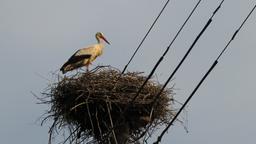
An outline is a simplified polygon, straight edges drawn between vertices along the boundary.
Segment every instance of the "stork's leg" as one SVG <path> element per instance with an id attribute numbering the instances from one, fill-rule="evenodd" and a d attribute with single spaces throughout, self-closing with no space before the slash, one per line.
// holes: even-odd
<path id="1" fill-rule="evenodd" d="M 86 65 L 86 72 L 89 72 L 89 65 Z"/>

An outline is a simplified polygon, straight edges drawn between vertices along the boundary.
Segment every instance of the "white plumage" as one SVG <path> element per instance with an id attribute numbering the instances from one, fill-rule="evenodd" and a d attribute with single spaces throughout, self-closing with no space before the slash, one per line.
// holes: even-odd
<path id="1" fill-rule="evenodd" d="M 109 44 L 110 44 L 106 39 L 101 32 L 97 32 L 95 36 L 98 42 L 98 43 L 88 47 L 80 49 L 73 54 L 68 60 L 61 68 L 60 70 L 61 70 L 63 74 L 69 71 L 79 68 L 83 66 L 86 66 L 88 72 L 89 68 L 89 66 L 98 56 L 102 55 L 104 46 L 104 41 Z"/>

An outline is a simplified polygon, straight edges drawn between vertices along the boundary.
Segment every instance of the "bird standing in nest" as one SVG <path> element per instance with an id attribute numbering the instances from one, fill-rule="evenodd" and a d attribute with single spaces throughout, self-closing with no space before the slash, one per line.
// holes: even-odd
<path id="1" fill-rule="evenodd" d="M 73 54 L 68 60 L 61 68 L 60 71 L 64 74 L 69 71 L 79 68 L 83 66 L 86 66 L 86 70 L 89 71 L 89 66 L 98 56 L 102 55 L 104 46 L 104 41 L 108 44 L 110 44 L 101 32 L 97 32 L 96 35 L 95 35 L 98 42 L 98 43 L 85 48 L 80 49 Z"/>

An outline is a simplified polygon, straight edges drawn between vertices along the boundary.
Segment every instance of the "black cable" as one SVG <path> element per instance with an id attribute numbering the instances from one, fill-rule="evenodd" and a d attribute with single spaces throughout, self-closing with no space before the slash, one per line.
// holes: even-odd
<path id="1" fill-rule="evenodd" d="M 119 77 L 114 85 L 113 90 L 112 88 L 112 92 L 116 87 L 116 85 L 121 77 L 123 75 L 127 68 L 130 63 L 141 46 L 145 40 L 152 29 L 159 18 L 163 12 L 170 1 L 171 0 L 167 0 L 163 7 L 154 21 L 147 32 L 145 36 L 144 36 L 142 40 L 136 49 L 132 56 L 128 62 L 125 66 L 120 75 L 119 76 Z M 115 127 L 111 128 L 112 131 L 114 129 L 118 126 L 113 126 Z M 124 108 L 126 109 L 122 112 L 125 113 L 125 111 L 129 108 Z M 120 118 L 122 118 L 121 116 Z"/>
<path id="2" fill-rule="evenodd" d="M 167 0 L 165 4 L 156 18 L 150 27 L 146 34 L 143 38 L 142 40 L 136 49 L 132 56 L 128 62 L 125 66 L 121 74 L 123 74 L 132 60 L 139 49 L 143 43 L 150 32 L 159 18 L 166 7 L 170 1 L 171 0 Z"/>
<path id="3" fill-rule="evenodd" d="M 232 40 L 233 42 L 233 40 L 237 34 L 243 26 L 244 24 L 255 9 L 256 8 L 256 4 L 247 16 L 240 26 L 235 32 L 230 40 L 220 54 L 217 59 L 217 61 L 226 50 L 227 48 L 231 42 Z"/>
<path id="4" fill-rule="evenodd" d="M 213 64 L 203 77 L 200 81 L 196 87 L 185 102 L 179 110 L 172 120 L 168 125 L 162 132 L 160 135 L 159 137 L 158 135 L 157 141 L 152 144 L 159 144 L 157 143 L 161 142 L 161 140 L 163 136 L 167 131 L 169 128 L 173 123 L 184 108 L 189 101 L 193 96 L 194 94 L 203 82 L 205 79 L 210 73 L 216 65 L 218 62 L 219 61 L 215 61 Z"/>
<path id="5" fill-rule="evenodd" d="M 225 0 L 222 0 L 222 1 L 213 13 L 212 15 L 204 27 L 198 35 L 188 50 L 182 59 L 176 67 L 165 83 L 162 87 L 158 94 L 157 94 L 154 99 L 155 103 L 156 101 L 161 94 L 162 92 L 165 88 L 169 82 L 173 77 L 184 61 L 193 48 L 196 43 L 207 28 L 210 24 L 212 21 L 213 16 L 214 16 L 221 6 L 224 1 Z"/>
<path id="6" fill-rule="evenodd" d="M 197 4 L 196 4 L 191 12 L 179 30 L 176 34 L 174 38 L 173 38 L 171 42 L 163 54 L 158 61 L 149 75 L 142 85 L 139 89 L 135 96 L 129 103 L 127 107 L 123 110 L 123 113 L 127 113 L 126 112 L 130 107 L 131 105 L 135 100 L 138 96 L 142 89 L 148 81 L 151 78 L 157 67 L 163 59 L 165 55 L 166 55 L 170 48 L 173 43 L 176 39 L 179 34 L 190 18 L 198 6 L 199 4 L 202 0 L 199 0 Z M 120 75 L 120 78 L 124 72 L 126 68 L 125 66 L 125 68 Z M 112 128 L 113 130 L 116 126 L 113 128 Z M 115 89 L 115 85 L 114 88 L 112 89 Z M 165 6 L 167 5 L 166 3 Z M 120 119 L 122 118 L 121 116 Z"/>
<path id="7" fill-rule="evenodd" d="M 200 4 L 201 0 L 199 0 L 192 10 L 187 18 L 180 28 L 178 32 L 177 32 L 175 36 L 172 40 L 170 44 L 168 46 L 163 54 L 157 62 L 148 76 L 144 82 L 140 87 L 136 94 L 130 102 L 131 105 L 139 95 L 143 88 L 146 84 L 148 81 L 152 76 L 159 65 L 164 58 L 167 53 L 174 42 L 180 33 L 181 31 L 184 27 L 194 12 L 198 6 Z"/>
<path id="8" fill-rule="evenodd" d="M 247 16 L 240 26 L 234 33 L 230 40 L 221 52 L 214 62 L 210 68 L 203 77 L 195 88 L 192 92 L 188 98 L 176 114 L 172 120 L 168 125 L 162 132 L 160 135 L 159 137 L 158 135 L 157 141 L 152 144 L 158 144 L 161 140 L 163 136 L 167 131 L 173 123 L 177 118 L 181 112 L 185 107 L 189 101 L 190 101 L 193 96 L 205 79 L 207 77 L 217 64 L 219 59 L 226 50 L 229 45 L 230 44 L 232 40 L 234 40 L 235 37 L 242 27 L 254 10 L 255 10 L 256 6 L 256 4 Z"/>

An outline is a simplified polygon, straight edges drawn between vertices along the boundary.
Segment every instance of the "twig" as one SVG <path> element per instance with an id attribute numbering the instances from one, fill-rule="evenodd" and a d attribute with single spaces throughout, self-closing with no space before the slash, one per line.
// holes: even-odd
<path id="1" fill-rule="evenodd" d="M 89 117 L 90 123 L 91 123 L 93 135 L 94 133 L 95 135 L 94 131 L 95 133 L 94 128 L 91 115 L 88 103 L 88 99 L 87 98 L 86 103 L 87 110 Z"/>
<path id="2" fill-rule="evenodd" d="M 102 132 L 99 122 L 98 115 L 98 109 L 96 109 L 96 116 L 95 114 L 96 118 L 98 127 L 100 134 L 101 139 L 103 139 Z"/>
<path id="3" fill-rule="evenodd" d="M 112 131 L 111 129 L 112 132 L 115 143 L 118 144 L 114 130 L 115 129 L 112 129 L 114 127 L 111 114 L 110 111 L 108 102 L 106 102 L 108 114 L 109 116 L 111 126 Z"/>

